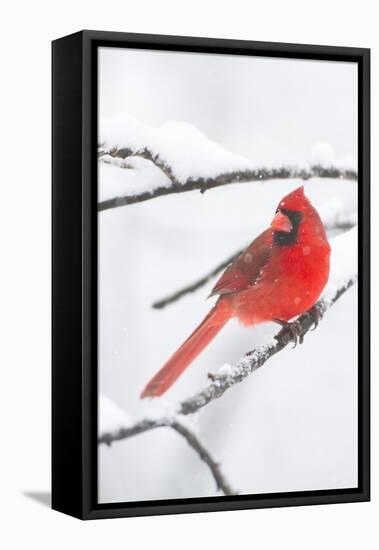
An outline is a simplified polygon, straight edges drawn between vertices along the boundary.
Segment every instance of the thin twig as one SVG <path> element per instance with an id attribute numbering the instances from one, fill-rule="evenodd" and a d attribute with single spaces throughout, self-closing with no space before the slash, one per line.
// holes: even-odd
<path id="1" fill-rule="evenodd" d="M 219 463 L 215 461 L 210 453 L 196 435 L 191 430 L 178 420 L 178 414 L 174 418 L 168 417 L 164 417 L 155 420 L 145 419 L 136 423 L 128 428 L 123 428 L 114 434 L 110 433 L 102 434 L 98 439 L 98 443 L 110 446 L 113 442 L 131 437 L 138 434 L 160 427 L 169 427 L 184 437 L 188 443 L 197 453 L 203 462 L 207 464 L 216 482 L 217 489 L 222 491 L 226 495 L 233 495 L 237 494 L 231 487 L 222 471 Z"/>
<path id="2" fill-rule="evenodd" d="M 243 250 L 240 250 L 218 265 L 212 270 L 202 277 L 189 285 L 184 287 L 162 299 L 157 301 L 152 304 L 152 307 L 156 309 L 162 309 L 168 305 L 178 300 L 184 296 L 190 293 L 194 292 L 206 284 L 214 277 L 220 272 L 227 267 L 230 263 L 234 261 Z"/>
<path id="3" fill-rule="evenodd" d="M 216 482 L 217 489 L 222 491 L 226 495 L 236 495 L 237 493 L 230 485 L 220 467 L 220 464 L 216 462 L 209 452 L 194 433 L 181 423 L 175 420 L 171 425 L 171 427 L 185 438 L 187 442 L 198 454 L 202 461 L 207 464 Z"/>
<path id="4" fill-rule="evenodd" d="M 306 180 L 314 177 L 350 180 L 357 180 L 357 173 L 353 170 L 315 165 L 308 168 L 288 167 L 251 169 L 235 171 L 220 174 L 214 177 L 206 177 L 190 178 L 181 182 L 175 175 L 173 168 L 157 154 L 155 154 L 146 147 L 136 152 L 126 148 L 106 151 L 107 154 L 115 158 L 125 158 L 133 156 L 139 156 L 152 162 L 170 179 L 171 185 L 159 186 L 152 190 L 134 194 L 127 194 L 102 201 L 98 203 L 98 210 L 102 211 L 140 202 L 175 193 L 199 190 L 203 193 L 209 189 L 229 184 L 292 178 Z M 99 158 L 104 155 L 104 151 L 99 151 Z"/>
<path id="5" fill-rule="evenodd" d="M 212 376 L 213 380 L 206 388 L 193 396 L 179 403 L 176 409 L 178 415 L 189 415 L 195 413 L 214 400 L 219 398 L 230 388 L 236 384 L 241 382 L 251 374 L 261 367 L 273 356 L 284 349 L 293 339 L 293 333 L 291 329 L 295 328 L 301 341 L 306 334 L 315 324 L 315 320 L 320 318 L 330 308 L 334 305 L 337 301 L 356 281 L 356 277 L 350 277 L 335 293 L 331 298 L 321 300 L 308 312 L 299 317 L 296 321 L 281 329 L 275 336 L 271 343 L 260 346 L 245 354 L 238 364 L 232 368 L 231 374 L 216 374 Z M 173 419 L 163 417 L 154 420 L 144 419 L 137 421 L 132 425 L 121 429 L 114 433 L 104 433 L 98 438 L 98 443 L 105 443 L 109 445 L 113 442 L 124 439 L 149 430 L 164 426 L 172 425 Z"/>
<path id="6" fill-rule="evenodd" d="M 100 149 L 98 152 L 98 158 L 101 158 L 104 163 L 104 156 L 108 158 L 105 162 L 109 163 L 111 160 L 109 157 L 116 159 L 124 159 L 128 158 L 137 157 L 143 158 L 150 161 L 158 167 L 168 178 L 172 183 L 174 187 L 180 185 L 179 181 L 174 174 L 172 168 L 160 157 L 158 153 L 153 153 L 149 148 L 145 147 L 136 151 L 126 148 L 119 149 L 115 148 L 108 151 L 104 151 Z"/>
<path id="7" fill-rule="evenodd" d="M 162 309 L 171 304 L 177 301 L 186 295 L 194 292 L 208 283 L 213 278 L 231 263 L 242 253 L 244 249 L 241 249 L 219 264 L 217 266 L 200 278 L 170 294 L 165 297 L 154 302 L 151 306 L 155 309 Z M 352 228 L 355 224 L 348 221 L 344 222 L 338 222 L 331 224 L 325 224 L 325 229 L 328 231 L 336 230 L 341 231 L 346 231 Z"/>
<path id="8" fill-rule="evenodd" d="M 171 419 L 164 417 L 161 418 L 152 420 L 153 419 L 143 419 L 138 421 L 130 426 L 121 428 L 115 432 L 109 432 L 103 433 L 99 436 L 98 440 L 98 444 L 105 444 L 109 447 L 114 442 L 128 438 L 145 432 L 155 428 L 164 427 L 168 427 L 172 423 Z"/>
<path id="9" fill-rule="evenodd" d="M 157 153 L 153 153 L 146 147 L 135 153 L 130 153 L 129 157 L 133 157 L 137 156 L 145 159 L 150 161 L 154 164 L 165 174 L 175 187 L 180 185 L 180 181 L 176 177 L 172 169 Z M 111 155 L 121 158 L 126 158 L 121 155 Z"/>

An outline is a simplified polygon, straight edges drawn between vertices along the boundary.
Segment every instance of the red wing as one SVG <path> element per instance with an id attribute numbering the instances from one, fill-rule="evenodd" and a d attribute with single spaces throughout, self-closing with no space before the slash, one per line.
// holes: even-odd
<path id="1" fill-rule="evenodd" d="M 217 282 L 213 288 L 210 296 L 230 294 L 239 291 L 244 290 L 253 284 L 259 278 L 262 269 L 266 264 L 270 257 L 272 248 L 272 229 L 270 228 L 259 235 L 233 262 L 226 270 Z"/>

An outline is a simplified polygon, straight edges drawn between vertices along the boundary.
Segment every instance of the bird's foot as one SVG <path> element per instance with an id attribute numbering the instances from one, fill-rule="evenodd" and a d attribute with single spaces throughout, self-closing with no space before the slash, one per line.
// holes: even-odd
<path id="1" fill-rule="evenodd" d="M 316 305 L 312 307 L 309 311 L 309 315 L 310 315 L 313 321 L 313 325 L 311 329 L 312 331 L 316 329 L 319 323 L 319 322 L 323 317 L 323 312 L 320 307 L 316 304 Z"/>
<path id="2" fill-rule="evenodd" d="M 210 372 L 208 372 L 207 375 L 208 379 L 212 381 L 213 383 L 216 379 L 216 375 Z"/>
<path id="3" fill-rule="evenodd" d="M 288 322 L 275 319 L 274 321 L 282 327 L 281 331 L 275 337 L 275 339 L 280 339 L 284 334 L 289 333 L 290 337 L 290 341 L 292 341 L 294 345 L 291 347 L 295 348 L 298 343 L 303 344 L 304 336 L 301 331 L 301 327 L 298 321 Z"/>

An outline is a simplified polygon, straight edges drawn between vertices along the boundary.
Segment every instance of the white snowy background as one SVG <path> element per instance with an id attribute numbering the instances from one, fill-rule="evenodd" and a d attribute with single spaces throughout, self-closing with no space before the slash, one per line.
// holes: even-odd
<path id="1" fill-rule="evenodd" d="M 213 174 L 237 167 L 322 164 L 354 168 L 357 151 L 357 73 L 355 64 L 108 49 L 100 49 L 99 92 L 100 138 L 108 145 L 148 144 L 171 161 L 179 178 Z M 207 313 L 213 301 L 205 299 L 214 281 L 162 310 L 151 309 L 152 302 L 193 281 L 245 245 L 269 224 L 280 198 L 303 182 L 291 180 L 235 184 L 211 190 L 202 195 L 197 191 L 167 196 L 136 204 L 99 213 L 99 343 L 100 431 L 110 430 L 146 414 L 155 414 L 206 386 L 208 373 L 238 361 L 244 352 L 265 341 L 278 331 L 276 325 L 268 324 L 248 329 L 231 321 L 163 398 L 152 401 L 139 401 L 139 394 L 149 378 L 157 371 Z M 304 345 L 282 351 L 249 378 L 190 419 L 205 444 L 220 463 L 231 484 L 242 494 L 350 487 L 357 485 L 357 292 L 353 286 L 328 313 L 316 331 L 307 334 Z M 99 449 L 99 502 L 109 502 L 219 495 L 206 466 L 180 436 L 165 427 Z M 148 161 L 136 157 L 118 164 L 99 163 L 99 200 L 170 183 L 165 176 Z M 305 183 L 305 191 L 327 223 L 357 219 L 357 182 L 313 178 Z M 357 256 L 354 239 L 344 258 L 350 266 Z M 333 270 L 341 269 L 338 261 L 332 256 Z"/>

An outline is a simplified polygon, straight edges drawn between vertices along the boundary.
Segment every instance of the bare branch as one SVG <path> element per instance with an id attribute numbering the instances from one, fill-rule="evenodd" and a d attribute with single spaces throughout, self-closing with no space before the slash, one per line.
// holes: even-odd
<path id="1" fill-rule="evenodd" d="M 350 180 L 357 180 L 357 173 L 353 170 L 315 165 L 309 168 L 287 167 L 253 169 L 236 171 L 220 174 L 214 177 L 189 178 L 185 181 L 181 181 L 175 176 L 173 168 L 156 154 L 146 147 L 136 152 L 126 148 L 106 151 L 107 155 L 116 158 L 125 158 L 133 156 L 139 156 L 152 162 L 167 176 L 172 185 L 158 187 L 150 191 L 146 191 L 136 194 L 127 194 L 102 201 L 98 203 L 98 210 L 101 211 L 141 202 L 170 194 L 198 190 L 203 193 L 207 190 L 217 187 L 237 183 L 243 183 L 276 179 L 289 179 L 289 178 L 306 180 L 314 177 Z M 104 151 L 99 150 L 99 158 L 104 155 Z"/>
<path id="2" fill-rule="evenodd" d="M 200 441 L 194 433 L 181 423 L 177 421 L 172 423 L 171 427 L 185 438 L 187 442 L 198 454 L 202 461 L 204 461 L 208 466 L 216 482 L 217 489 L 222 491 L 226 495 L 234 495 L 238 494 L 232 488 L 222 472 L 220 466 L 220 464 L 215 461 L 209 452 Z"/>
<path id="3" fill-rule="evenodd" d="M 244 249 L 241 249 L 219 264 L 217 266 L 200 278 L 163 298 L 153 303 L 152 306 L 155 309 L 162 309 L 180 299 L 186 295 L 194 292 L 205 285 L 214 277 L 223 270 L 231 263 L 242 253 Z M 356 225 L 348 220 L 331 224 L 325 224 L 325 229 L 328 231 L 336 230 L 341 231 L 347 231 Z"/>
<path id="4" fill-rule="evenodd" d="M 244 250 L 242 249 L 235 253 L 227 259 L 218 265 L 212 270 L 202 277 L 193 283 L 178 290 L 164 298 L 153 303 L 152 307 L 156 309 L 162 309 L 168 305 L 178 300 L 184 296 L 190 293 L 194 292 L 206 284 L 215 276 L 224 269 L 237 258 L 239 254 Z"/>
<path id="5" fill-rule="evenodd" d="M 327 224 L 324 224 L 325 229 L 327 232 L 336 231 L 342 232 L 347 231 L 351 229 L 357 225 L 357 223 L 350 220 L 337 220 L 336 222 Z"/>
<path id="6" fill-rule="evenodd" d="M 212 382 L 203 390 L 178 404 L 176 408 L 177 415 L 188 415 L 195 413 L 214 400 L 219 398 L 230 388 L 236 384 L 241 382 L 251 374 L 261 367 L 272 357 L 284 349 L 293 339 L 293 329 L 295 329 L 301 341 L 315 323 L 356 281 L 356 277 L 350 277 L 335 293 L 332 297 L 322 299 L 308 312 L 299 317 L 296 321 L 281 329 L 270 343 L 260 346 L 245 354 L 238 364 L 232 368 L 231 374 L 217 374 L 212 377 Z M 171 426 L 177 421 L 177 416 L 173 419 L 164 417 L 152 420 L 142 419 L 130 426 L 121 429 L 115 433 L 108 433 L 100 435 L 98 442 L 110 445 L 112 442 L 124 439 L 149 430 L 164 426 Z"/>
<path id="7" fill-rule="evenodd" d="M 222 471 L 219 463 L 217 463 L 210 453 L 196 435 L 191 430 L 178 420 L 178 414 L 173 418 L 169 417 L 165 417 L 155 420 L 144 419 L 127 428 L 123 428 L 114 434 L 110 433 L 102 434 L 98 439 L 99 444 L 103 443 L 109 446 L 114 442 L 120 440 L 160 427 L 169 427 L 185 438 L 188 443 L 197 453 L 202 461 L 206 463 L 210 470 L 215 480 L 218 490 L 220 490 L 226 495 L 233 495 L 237 494 L 231 487 Z"/>
<path id="8" fill-rule="evenodd" d="M 172 422 L 172 420 L 163 416 L 162 418 L 151 420 L 153 419 L 143 419 L 129 426 L 121 428 L 115 432 L 104 433 L 99 436 L 98 440 L 98 444 L 105 444 L 109 446 L 114 442 L 128 438 L 145 432 L 155 428 L 164 427 L 169 427 Z"/>

